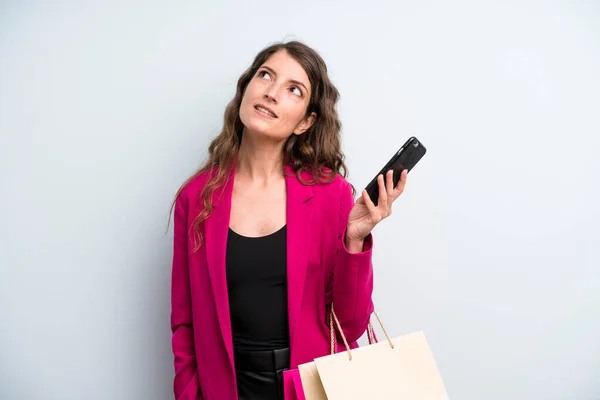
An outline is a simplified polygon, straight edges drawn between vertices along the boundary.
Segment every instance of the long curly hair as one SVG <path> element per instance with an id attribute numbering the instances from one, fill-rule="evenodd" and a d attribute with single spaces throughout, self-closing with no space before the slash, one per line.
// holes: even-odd
<path id="1" fill-rule="evenodd" d="M 312 93 L 306 112 L 306 116 L 316 112 L 316 120 L 308 130 L 300 135 L 290 134 L 283 147 L 284 165 L 290 164 L 298 179 L 304 184 L 326 183 L 332 181 L 338 173 L 346 179 L 348 171 L 344 161 L 345 157 L 341 148 L 341 124 L 337 110 L 339 92 L 330 80 L 325 62 L 317 52 L 308 46 L 298 41 L 292 41 L 285 43 L 277 43 L 265 48 L 257 54 L 252 64 L 238 79 L 236 95 L 225 108 L 223 127 L 219 135 L 210 142 L 208 160 L 180 187 L 176 194 L 176 199 L 188 183 L 199 175 L 207 171 L 211 171 L 198 200 L 203 206 L 199 214 L 192 223 L 196 242 L 195 251 L 201 247 L 203 239 L 200 232 L 201 223 L 210 216 L 213 207 L 212 200 L 214 191 L 225 185 L 235 162 L 241 141 L 244 126 L 240 118 L 240 107 L 246 87 L 262 65 L 274 54 L 280 51 L 285 51 L 301 65 L 307 74 L 312 88 Z M 312 178 L 306 181 L 301 178 L 302 171 L 307 171 Z M 175 204 L 175 200 L 171 206 L 171 215 Z"/>

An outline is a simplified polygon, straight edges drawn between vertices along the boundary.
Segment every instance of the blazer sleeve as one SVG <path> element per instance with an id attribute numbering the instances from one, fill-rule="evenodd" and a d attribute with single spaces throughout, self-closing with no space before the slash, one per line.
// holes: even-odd
<path id="1" fill-rule="evenodd" d="M 346 228 L 349 215 L 354 203 L 350 185 L 344 181 L 339 210 L 337 232 L 337 246 L 332 281 L 332 301 L 335 312 L 348 342 L 353 342 L 359 339 L 367 329 L 370 316 L 373 311 L 372 295 L 373 291 L 373 275 L 372 256 L 373 238 L 371 233 L 365 238 L 363 251 L 358 253 L 350 253 L 345 244 Z"/>
<path id="2" fill-rule="evenodd" d="M 173 387 L 176 400 L 202 400 L 197 370 L 192 320 L 191 294 L 188 267 L 188 245 L 187 235 L 188 223 L 187 219 L 188 211 L 188 201 L 180 194 L 176 200 L 174 215 L 174 243 L 172 269 L 171 296 L 171 314 L 172 348 L 174 356 L 174 365 L 175 373 Z"/>

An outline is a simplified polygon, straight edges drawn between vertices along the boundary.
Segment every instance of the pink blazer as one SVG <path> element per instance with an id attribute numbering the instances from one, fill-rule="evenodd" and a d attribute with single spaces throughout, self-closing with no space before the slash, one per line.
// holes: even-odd
<path id="1" fill-rule="evenodd" d="M 333 303 L 347 340 L 356 348 L 356 341 L 365 331 L 373 309 L 371 298 L 373 289 L 372 250 L 372 235 L 366 238 L 363 253 L 349 253 L 344 244 L 345 230 L 349 213 L 354 203 L 350 186 L 340 175 L 330 184 L 303 185 L 295 176 L 289 165 L 286 172 L 287 202 L 287 237 L 288 311 L 292 368 L 330 353 L 328 306 Z M 200 209 L 197 200 L 208 175 L 204 173 L 190 182 L 176 199 L 174 222 L 174 249 L 172 271 L 172 297 L 171 324 L 175 371 L 174 386 L 175 398 L 179 400 L 237 400 L 237 393 L 226 277 L 226 249 L 233 183 L 233 173 L 222 191 L 215 193 L 213 213 L 202 223 L 203 245 L 197 252 L 191 252 L 194 243 L 190 228 Z"/>

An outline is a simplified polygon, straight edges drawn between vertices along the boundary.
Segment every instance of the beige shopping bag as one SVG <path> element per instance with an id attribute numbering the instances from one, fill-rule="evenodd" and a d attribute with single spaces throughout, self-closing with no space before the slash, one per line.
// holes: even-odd
<path id="1" fill-rule="evenodd" d="M 393 338 L 389 337 L 377 313 L 375 313 L 387 340 L 378 343 L 369 324 L 369 345 L 355 349 L 350 349 L 332 308 L 330 320 L 332 348 L 332 354 L 298 366 L 306 400 L 385 400 L 390 399 L 413 400 L 448 400 L 449 398 L 424 334 L 420 331 Z M 334 354 L 335 340 L 334 321 L 346 347 L 346 352 Z"/>

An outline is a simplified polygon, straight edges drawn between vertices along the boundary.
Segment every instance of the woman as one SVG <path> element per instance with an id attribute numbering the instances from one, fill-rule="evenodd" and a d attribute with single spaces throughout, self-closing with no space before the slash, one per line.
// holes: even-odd
<path id="1" fill-rule="evenodd" d="M 397 187 L 392 188 L 392 175 L 379 177 L 380 201 L 375 207 L 366 192 L 354 203 L 353 189 L 345 179 L 346 171 L 340 140 L 340 124 L 336 108 L 338 92 L 329 79 L 325 63 L 315 51 L 298 41 L 273 45 L 260 52 L 238 81 L 236 95 L 226 109 L 222 132 L 209 145 L 209 161 L 181 187 L 174 202 L 174 249 L 172 279 L 172 342 L 175 361 L 174 393 L 178 400 L 282 399 L 282 371 L 328 353 L 330 340 L 327 320 L 332 303 L 347 339 L 356 347 L 356 340 L 365 332 L 372 309 L 373 274 L 371 260 L 373 227 L 391 213 L 392 202 L 402 193 L 406 180 L 405 170 Z"/>

